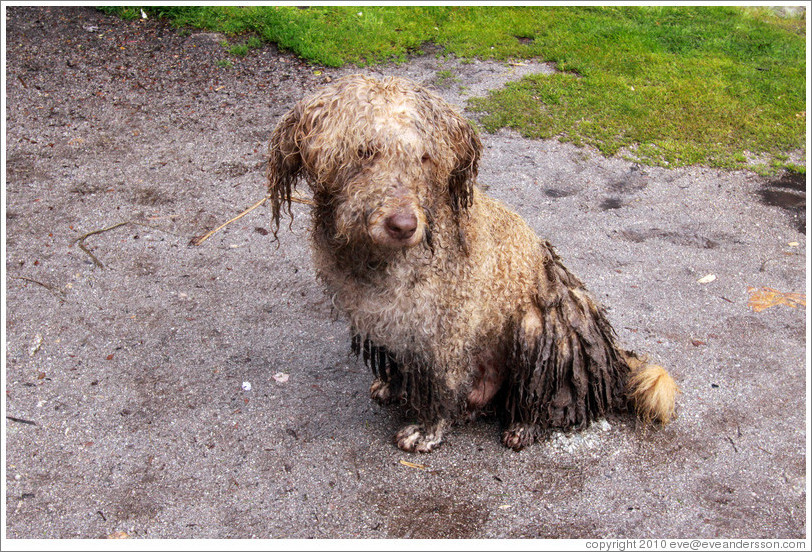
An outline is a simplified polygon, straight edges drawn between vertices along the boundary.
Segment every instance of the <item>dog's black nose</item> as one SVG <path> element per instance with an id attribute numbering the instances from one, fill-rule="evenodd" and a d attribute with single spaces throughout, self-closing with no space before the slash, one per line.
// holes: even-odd
<path id="1" fill-rule="evenodd" d="M 390 236 L 397 240 L 407 240 L 413 236 L 417 228 L 417 218 L 414 213 L 408 212 L 398 212 L 388 217 L 385 222 L 385 227 Z"/>

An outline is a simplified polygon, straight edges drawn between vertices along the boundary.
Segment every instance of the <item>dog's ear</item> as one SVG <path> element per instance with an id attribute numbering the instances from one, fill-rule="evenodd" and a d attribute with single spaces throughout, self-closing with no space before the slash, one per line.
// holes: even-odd
<path id="1" fill-rule="evenodd" d="M 272 208 L 272 219 L 275 226 L 274 235 L 278 230 L 283 207 L 287 210 L 288 215 L 292 218 L 291 203 L 291 193 L 302 171 L 302 159 L 297 137 L 298 128 L 300 119 L 300 106 L 298 105 L 282 118 L 273 132 L 270 145 L 270 153 L 267 170 L 268 184 L 267 195 L 271 202 Z"/>
<path id="2" fill-rule="evenodd" d="M 482 145 L 477 132 L 471 123 L 455 112 L 449 114 L 448 128 L 451 147 L 455 156 L 455 164 L 451 172 L 448 183 L 452 209 L 455 214 L 467 209 L 473 201 L 473 190 L 478 170 L 478 163 L 481 155 Z"/>
<path id="3" fill-rule="evenodd" d="M 432 140 L 443 142 L 446 149 L 451 155 L 448 182 L 448 189 L 453 213 L 458 214 L 468 208 L 473 200 L 473 189 L 477 174 L 482 145 L 475 128 L 453 107 L 440 98 L 425 90 L 419 96 L 422 111 L 425 115 L 427 120 L 434 128 Z"/>

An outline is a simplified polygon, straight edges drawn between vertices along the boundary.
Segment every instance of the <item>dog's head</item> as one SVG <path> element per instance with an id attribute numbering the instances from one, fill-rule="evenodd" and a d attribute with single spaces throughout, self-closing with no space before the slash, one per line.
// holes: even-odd
<path id="1" fill-rule="evenodd" d="M 354 75 L 339 80 L 300 102 L 282 118 L 272 135 L 268 176 L 268 188 L 276 230 L 284 207 L 290 215 L 291 190 L 303 179 L 313 192 L 317 222 L 335 244 L 364 244 L 385 249 L 403 249 L 431 239 L 431 220 L 439 209 L 448 209 L 456 219 L 471 204 L 481 145 L 474 128 L 449 104 L 424 88 L 408 80 L 392 77 L 380 80 Z"/>

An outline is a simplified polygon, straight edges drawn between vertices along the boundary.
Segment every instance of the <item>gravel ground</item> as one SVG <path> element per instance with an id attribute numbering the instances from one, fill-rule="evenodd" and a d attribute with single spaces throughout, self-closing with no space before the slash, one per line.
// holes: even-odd
<path id="1" fill-rule="evenodd" d="M 779 305 L 757 312 L 748 307 L 748 286 L 806 294 L 805 181 L 767 180 L 754 174 L 694 167 L 671 170 L 647 167 L 553 141 L 530 141 L 506 131 L 486 136 L 479 183 L 526 217 L 606 306 L 622 343 L 667 365 L 682 389 L 676 421 L 660 430 L 637 426 L 632 419 L 610 419 L 577 434 L 561 435 L 517 453 L 500 446 L 496 421 L 483 420 L 457 428 L 438 451 L 421 457 L 401 452 L 390 442 L 403 414 L 371 403 L 366 392 L 372 376 L 350 353 L 346 322 L 336 317 L 313 275 L 306 243 L 306 206 L 273 244 L 266 207 L 258 209 L 195 248 L 188 242 L 262 198 L 268 139 L 277 119 L 303 94 L 348 71 L 313 67 L 270 46 L 223 67 L 222 37 L 209 33 L 182 33 L 153 21 L 122 22 L 86 7 L 7 7 L 6 215 L 5 546 L 31 538 L 648 538 L 805 538 L 808 533 L 806 310 Z M 457 103 L 527 73 L 553 70 L 542 64 L 461 63 L 427 54 L 404 65 L 364 69 L 365 73 L 406 75 L 426 84 Z"/>

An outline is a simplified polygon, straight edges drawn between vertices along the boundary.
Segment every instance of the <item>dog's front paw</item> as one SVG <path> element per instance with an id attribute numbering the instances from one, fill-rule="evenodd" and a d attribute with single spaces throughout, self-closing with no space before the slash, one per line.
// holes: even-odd
<path id="1" fill-rule="evenodd" d="M 389 384 L 380 379 L 375 379 L 370 387 L 370 397 L 378 403 L 384 405 L 391 403 L 394 399 Z"/>
<path id="2" fill-rule="evenodd" d="M 502 433 L 502 444 L 507 447 L 511 448 L 515 451 L 519 451 L 525 447 L 533 444 L 536 438 L 536 429 L 534 425 L 530 424 L 513 423 Z"/>
<path id="3" fill-rule="evenodd" d="M 428 430 L 426 426 L 420 425 L 408 425 L 401 429 L 395 436 L 395 442 L 400 449 L 409 452 L 417 452 L 426 453 L 432 451 L 442 443 L 445 424 L 441 423 L 432 426 Z"/>

